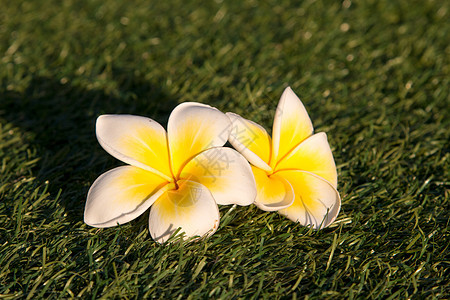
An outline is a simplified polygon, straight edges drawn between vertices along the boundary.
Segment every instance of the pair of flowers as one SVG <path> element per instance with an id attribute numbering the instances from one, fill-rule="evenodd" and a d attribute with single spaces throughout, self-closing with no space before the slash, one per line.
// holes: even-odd
<path id="1" fill-rule="evenodd" d="M 170 115 L 166 131 L 160 124 L 148 118 L 129 115 L 102 115 L 97 119 L 96 132 L 99 143 L 109 154 L 130 165 L 115 168 L 101 175 L 92 185 L 88 193 L 84 216 L 84 222 L 93 227 L 110 227 L 133 220 L 151 207 L 149 218 L 149 228 L 152 239 L 163 244 L 179 228 L 188 237 L 211 235 L 217 230 L 220 219 L 218 205 L 235 204 L 245 206 L 253 203 L 262 210 L 278 212 L 292 220 L 317 229 L 326 227 L 334 221 L 340 211 L 340 197 L 337 191 L 337 173 L 333 157 L 325 133 L 314 134 L 311 121 L 302 103 L 288 86 L 282 95 L 276 111 L 271 138 L 263 127 L 234 113 L 223 113 L 215 108 L 200 103 L 188 102 L 178 105 Z M 236 150 L 222 146 L 228 141 Z"/>

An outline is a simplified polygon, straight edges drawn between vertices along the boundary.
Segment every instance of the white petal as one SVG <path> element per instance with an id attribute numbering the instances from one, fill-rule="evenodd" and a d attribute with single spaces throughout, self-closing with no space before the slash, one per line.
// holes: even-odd
<path id="1" fill-rule="evenodd" d="M 151 206 L 156 199 L 164 192 L 168 182 L 156 175 L 145 170 L 132 166 L 123 166 L 111 170 L 101 175 L 92 185 L 88 193 L 84 216 L 85 223 L 94 227 L 109 227 L 128 222 L 134 219 L 140 215 Z"/>
<path id="2" fill-rule="evenodd" d="M 171 178 L 166 132 L 162 126 L 149 118 L 130 115 L 103 115 L 97 118 L 96 129 L 97 138 L 100 144 L 111 155 L 124 162 L 147 170 L 159 175 L 167 180 Z"/>
<path id="3" fill-rule="evenodd" d="M 283 215 L 294 221 L 306 226 L 311 226 L 316 229 L 328 227 L 335 219 L 338 215 L 340 209 L 341 201 L 339 194 L 332 184 L 324 179 L 312 173 L 298 170 L 292 170 L 288 171 L 280 171 L 276 173 L 290 182 L 294 189 L 295 197 L 294 203 L 288 208 L 278 211 Z"/>
<path id="4" fill-rule="evenodd" d="M 162 243 L 166 242 L 177 229 L 181 227 L 181 232 L 185 233 L 185 238 L 199 236 L 210 235 L 216 231 L 218 227 L 220 218 L 217 205 L 208 189 L 202 185 L 198 183 L 186 180 L 180 180 L 176 183 L 179 185 L 178 189 L 165 192 L 153 205 L 150 212 L 149 221 L 149 227 L 152 238 L 157 242 Z"/>
<path id="5" fill-rule="evenodd" d="M 273 149 L 271 165 L 277 162 L 288 152 L 313 133 L 313 126 L 311 121 L 305 108 L 300 100 L 290 87 L 286 88 L 281 97 L 277 107 L 273 125 L 272 140 Z"/>
<path id="6" fill-rule="evenodd" d="M 268 164 L 270 160 L 271 152 L 271 139 L 264 128 L 259 125 L 236 114 L 228 112 L 226 114 L 230 119 L 232 123 L 232 128 L 230 134 L 229 141 L 234 148 L 238 151 L 251 163 L 261 169 L 268 171 L 272 170 Z"/>
<path id="7" fill-rule="evenodd" d="M 231 122 L 227 116 L 215 108 L 203 104 L 192 102 L 187 102 L 179 105 L 174 109 L 169 118 L 168 125 L 168 139 L 172 165 L 175 176 L 178 176 L 183 166 L 192 158 L 206 149 L 224 145 L 228 139 L 231 128 Z"/>
<path id="8" fill-rule="evenodd" d="M 329 181 L 336 189 L 337 185 L 337 172 L 333 156 L 325 133 L 321 132 L 311 136 L 302 142 L 284 157 L 280 160 L 274 170 L 290 169 L 294 169 L 306 171 L 313 173 Z"/>
<path id="9" fill-rule="evenodd" d="M 295 197 L 294 193 L 293 188 L 289 182 L 282 177 L 275 174 L 267 175 L 267 173 L 262 170 L 252 166 L 253 173 L 255 177 L 256 184 L 257 190 L 257 195 L 255 201 L 255 205 L 259 208 L 265 211 L 277 211 L 289 207 L 293 202 Z"/>
<path id="10" fill-rule="evenodd" d="M 249 205 L 253 203 L 256 196 L 256 190 L 255 181 L 249 164 L 245 158 L 236 151 L 230 148 L 220 147 L 216 147 L 207 150 L 201 153 L 188 162 L 182 171 L 180 177 L 192 181 L 198 182 L 207 187 L 212 194 L 217 204 L 226 205 L 230 204 Z"/>

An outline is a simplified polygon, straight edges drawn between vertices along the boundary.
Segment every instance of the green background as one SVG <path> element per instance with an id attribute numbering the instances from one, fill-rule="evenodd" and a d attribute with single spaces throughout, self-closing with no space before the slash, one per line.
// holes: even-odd
<path id="1" fill-rule="evenodd" d="M 251 1 L 49 1 L 0 1 L 0 298 L 188 298 L 350 298 L 450 298 L 449 222 L 450 172 L 449 157 L 450 6 L 448 1 Z M 125 225 L 106 229 L 91 228 L 82 222 L 85 199 L 90 185 L 103 172 L 121 164 L 100 148 L 95 137 L 95 119 L 103 113 L 127 113 L 151 117 L 165 126 L 170 112 L 179 102 L 194 101 L 206 103 L 225 111 L 232 111 L 260 123 L 270 131 L 277 102 L 284 88 L 289 85 L 299 95 L 310 115 L 317 132 L 326 132 L 336 160 L 342 208 L 336 223 L 324 230 L 315 232 L 291 222 L 276 213 L 263 212 L 255 207 L 221 207 L 222 220 L 218 231 L 209 239 L 195 243 L 161 246 L 152 241 L 148 231 L 148 213 Z"/>

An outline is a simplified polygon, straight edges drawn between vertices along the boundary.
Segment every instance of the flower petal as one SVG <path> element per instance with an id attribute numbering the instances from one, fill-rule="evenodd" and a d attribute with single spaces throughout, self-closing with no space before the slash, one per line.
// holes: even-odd
<path id="1" fill-rule="evenodd" d="M 294 194 L 293 189 L 289 182 L 284 179 L 276 174 L 273 174 L 269 176 L 262 170 L 252 166 L 253 175 L 254 174 L 256 183 L 257 191 L 257 196 L 255 201 L 255 205 L 261 209 L 265 211 L 274 211 L 282 209 L 288 207 L 293 204 L 294 198 Z"/>
<path id="2" fill-rule="evenodd" d="M 223 205 L 236 204 L 245 206 L 253 203 L 256 196 L 256 190 L 255 181 L 249 164 L 245 158 L 236 151 L 230 148 L 220 147 L 216 147 L 207 150 L 201 153 L 188 162 L 181 172 L 180 178 L 198 182 L 210 190 L 217 204 Z"/>
<path id="3" fill-rule="evenodd" d="M 278 211 L 291 220 L 306 226 L 311 225 L 314 229 L 324 228 L 330 225 L 335 219 L 339 213 L 341 200 L 339 194 L 332 184 L 320 177 L 312 173 L 303 171 L 293 170 L 288 171 L 280 171 L 276 173 L 290 182 L 294 189 L 295 197 L 294 203 L 288 208 Z"/>
<path id="4" fill-rule="evenodd" d="M 179 187 L 175 190 L 170 190 L 164 193 L 152 206 L 149 217 L 149 227 L 152 238 L 157 242 L 162 243 L 166 242 L 175 231 L 180 227 L 186 238 L 197 236 L 202 236 L 214 233 L 218 227 L 220 218 L 218 208 L 212 195 L 206 187 L 198 183 L 187 180 L 179 180 L 177 183 Z"/>
<path id="5" fill-rule="evenodd" d="M 167 143 L 166 132 L 162 126 L 149 118 L 130 115 L 103 115 L 97 118 L 96 129 L 97 138 L 100 144 L 111 155 L 124 162 L 150 171 L 170 181 L 171 175 Z"/>
<path id="6" fill-rule="evenodd" d="M 201 152 L 212 147 L 223 146 L 228 139 L 231 126 L 231 122 L 227 116 L 215 108 L 203 104 L 191 102 L 187 102 L 179 105 L 174 109 L 169 118 L 168 125 L 168 139 L 172 165 L 172 169 L 175 176 L 179 175 L 183 167 L 188 161 Z"/>
<path id="7" fill-rule="evenodd" d="M 290 169 L 294 169 L 306 171 L 313 173 L 325 179 L 331 183 L 335 189 L 337 186 L 337 172 L 336 167 L 330 147 L 328 143 L 326 134 L 322 132 L 321 133 L 315 134 L 303 141 L 283 158 L 279 162 L 275 169 L 275 170 Z"/>
<path id="8" fill-rule="evenodd" d="M 300 100 L 290 87 L 286 88 L 281 97 L 277 107 L 273 125 L 272 139 L 273 150 L 271 166 L 277 162 L 289 151 L 313 133 L 313 126 L 305 108 Z"/>
<path id="9" fill-rule="evenodd" d="M 89 225 L 95 227 L 111 227 L 131 221 L 137 217 L 150 207 L 157 198 L 164 192 L 168 182 L 156 175 L 145 170 L 132 166 L 123 166 L 111 170 L 101 175 L 92 185 L 88 193 L 84 214 L 84 222 Z"/>
<path id="10" fill-rule="evenodd" d="M 232 123 L 232 128 L 230 134 L 229 141 L 234 148 L 238 151 L 252 164 L 264 170 L 268 171 L 272 170 L 268 164 L 270 160 L 271 150 L 271 139 L 265 129 L 258 124 L 244 118 L 236 114 L 228 112 L 226 114 L 230 119 Z"/>

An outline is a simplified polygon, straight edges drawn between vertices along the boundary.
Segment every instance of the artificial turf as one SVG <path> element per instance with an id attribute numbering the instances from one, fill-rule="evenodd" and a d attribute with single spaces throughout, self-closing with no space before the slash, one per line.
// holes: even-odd
<path id="1" fill-rule="evenodd" d="M 450 6 L 448 1 L 349 1 L 175 1 L 41 1 L 0 1 L 0 298 L 10 299 L 69 298 L 208 298 L 401 299 L 413 298 L 450 299 L 450 203 L 450 107 L 449 92 L 450 70 Z M 204 102 L 225 111 L 233 111 L 270 128 L 278 99 L 287 84 L 300 96 L 310 115 L 317 132 L 326 131 L 338 168 L 338 186 L 342 199 L 342 209 L 337 221 L 327 229 L 314 231 L 296 224 L 275 213 L 263 212 L 254 206 L 240 207 L 222 206 L 220 229 L 208 239 L 186 244 L 177 242 L 163 247 L 152 240 L 148 231 L 148 212 L 130 223 L 107 229 L 92 228 L 83 223 L 83 211 L 89 185 L 103 172 L 121 164 L 99 146 L 95 137 L 95 119 L 103 113 L 125 113 L 148 116 L 165 125 L 170 111 L 179 103 L 186 101 Z"/>

